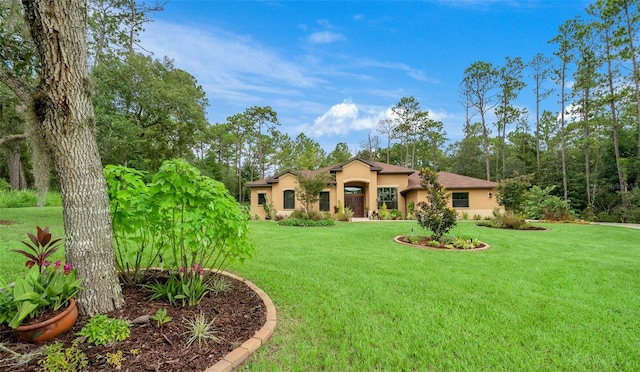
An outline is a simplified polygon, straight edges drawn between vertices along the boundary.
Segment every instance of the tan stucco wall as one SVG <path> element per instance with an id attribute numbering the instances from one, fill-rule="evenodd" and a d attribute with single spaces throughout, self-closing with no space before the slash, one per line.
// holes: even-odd
<path id="1" fill-rule="evenodd" d="M 376 192 L 371 192 L 372 187 L 375 190 L 377 183 L 377 173 L 370 170 L 370 166 L 357 160 L 350 163 L 346 164 L 341 172 L 336 172 L 336 176 L 335 199 L 331 200 L 337 205 L 339 200 L 344 206 L 344 185 L 356 185 L 364 187 L 365 203 L 365 207 L 369 207 L 370 211 L 372 205 L 375 205 Z"/>
<path id="2" fill-rule="evenodd" d="M 382 187 L 392 187 L 397 188 L 398 205 L 398 209 L 401 211 L 403 216 L 406 215 L 406 204 L 405 196 L 400 193 L 403 190 L 407 188 L 408 182 L 408 174 L 384 174 L 382 175 L 378 175 L 378 178 L 376 187 L 372 189 L 373 196 L 372 197 L 372 211 L 377 209 L 377 188 Z"/>
<path id="3" fill-rule="evenodd" d="M 272 189 L 268 187 L 261 187 L 257 188 L 252 188 L 251 191 L 251 202 L 250 200 L 251 217 L 259 216 L 260 219 L 264 219 L 266 216 L 263 205 L 258 205 L 258 194 L 262 193 L 266 195 L 267 203 L 268 204 L 272 202 L 275 208 L 275 203 L 273 203 L 272 194 Z"/>
<path id="4" fill-rule="evenodd" d="M 451 192 L 469 192 L 469 208 L 455 208 L 455 209 L 459 217 L 464 212 L 468 213 L 468 218 L 473 218 L 474 215 L 479 215 L 482 217 L 492 217 L 494 209 L 500 207 L 497 202 L 495 195 L 497 191 L 494 189 L 457 189 L 453 190 L 447 190 Z M 426 201 L 427 191 L 425 190 L 416 190 L 408 193 L 407 192 L 406 199 L 407 206 L 412 200 L 417 206 L 417 202 Z M 450 196 L 447 204 L 451 207 L 453 203 Z M 491 198 L 489 198 L 489 193 L 491 193 Z"/>

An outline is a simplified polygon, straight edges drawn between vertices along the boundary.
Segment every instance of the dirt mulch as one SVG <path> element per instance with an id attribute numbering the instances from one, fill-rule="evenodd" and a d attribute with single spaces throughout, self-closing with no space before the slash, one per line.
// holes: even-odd
<path id="1" fill-rule="evenodd" d="M 132 324 L 130 337 L 126 340 L 105 346 L 97 346 L 86 343 L 78 344 L 89 359 L 88 371 L 201 371 L 213 365 L 260 330 L 266 321 L 266 309 L 260 297 L 244 283 L 228 277 L 231 287 L 229 291 L 215 295 L 208 295 L 195 307 L 173 306 L 164 301 L 148 301 L 149 292 L 138 286 L 124 286 L 123 291 L 126 304 L 123 308 L 108 313 L 108 317 L 119 318 L 131 321 L 142 316 L 153 316 L 158 308 L 164 308 L 173 319 L 158 329 L 154 320 L 140 324 Z M 197 341 L 187 348 L 187 342 L 191 336 L 187 320 L 193 320 L 202 310 L 208 322 L 215 318 L 216 337 L 220 339 L 219 343 L 209 342 L 198 347 Z M 50 344 L 55 341 L 38 344 L 30 344 L 19 342 L 12 330 L 5 325 L 0 325 L 0 342 L 4 347 L 21 354 L 36 351 L 44 344 Z M 37 357 L 25 365 L 14 366 L 11 353 L 0 349 L 0 371 L 38 371 Z M 80 330 L 88 321 L 87 317 L 80 316 L 73 330 L 55 339 L 69 347 L 75 337 L 74 333 Z M 121 351 L 124 359 L 119 367 L 107 363 L 107 353 L 116 353 Z"/>
<path id="2" fill-rule="evenodd" d="M 432 238 L 425 236 L 414 237 L 413 242 L 410 236 L 395 236 L 394 241 L 402 244 L 412 246 L 417 248 L 426 249 L 447 250 L 464 251 L 468 251 L 485 250 L 490 248 L 490 246 L 483 242 L 478 242 L 476 247 L 467 249 L 455 248 L 447 246 L 443 243 L 438 242 L 438 245 L 431 245 Z"/>

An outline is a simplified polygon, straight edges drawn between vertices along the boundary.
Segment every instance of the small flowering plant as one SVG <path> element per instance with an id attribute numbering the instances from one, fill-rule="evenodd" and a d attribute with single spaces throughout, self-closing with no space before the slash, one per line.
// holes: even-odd
<path id="1" fill-rule="evenodd" d="M 34 246 L 22 242 L 31 248 L 33 253 L 20 250 L 14 251 L 27 257 L 26 265 L 29 269 L 24 277 L 17 278 L 14 283 L 10 284 L 0 277 L 0 323 L 6 322 L 12 329 L 18 326 L 27 318 L 32 318 L 48 311 L 56 311 L 68 304 L 69 299 L 75 297 L 78 290 L 82 289 L 81 284 L 82 280 L 76 277 L 76 272 L 69 263 L 63 264 L 60 259 L 52 263 L 48 259 L 57 248 L 56 243 L 51 244 L 51 235 L 46 227 L 43 231 L 38 226 L 38 235 L 29 234 Z M 59 238 L 53 242 L 60 242 Z"/>

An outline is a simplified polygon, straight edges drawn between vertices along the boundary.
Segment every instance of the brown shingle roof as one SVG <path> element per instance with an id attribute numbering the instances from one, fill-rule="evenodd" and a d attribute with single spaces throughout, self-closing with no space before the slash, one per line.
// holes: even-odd
<path id="1" fill-rule="evenodd" d="M 476 178 L 456 174 L 442 171 L 438 173 L 438 180 L 443 187 L 448 190 L 463 189 L 492 189 L 497 187 L 497 183 Z M 409 176 L 408 185 L 407 189 L 403 190 L 402 193 L 416 189 L 422 189 L 420 182 L 420 171 L 416 171 Z"/>
<path id="2" fill-rule="evenodd" d="M 381 174 L 408 174 L 408 185 L 407 189 L 400 191 L 403 193 L 412 190 L 421 188 L 419 171 L 413 169 L 375 161 L 368 161 L 358 157 L 354 157 L 344 162 L 332 165 L 315 170 L 302 170 L 301 173 L 307 176 L 316 174 L 322 172 L 328 172 L 333 173 L 342 171 L 343 166 L 353 161 L 357 160 L 369 165 L 373 171 L 377 171 Z M 497 187 L 497 183 L 476 178 L 442 171 L 438 173 L 438 180 L 446 190 L 465 189 L 492 189 Z M 274 176 L 247 183 L 246 187 L 266 187 L 278 182 L 280 177 L 288 173 L 296 175 L 296 171 L 286 170 Z M 329 183 L 336 183 L 332 179 Z"/>

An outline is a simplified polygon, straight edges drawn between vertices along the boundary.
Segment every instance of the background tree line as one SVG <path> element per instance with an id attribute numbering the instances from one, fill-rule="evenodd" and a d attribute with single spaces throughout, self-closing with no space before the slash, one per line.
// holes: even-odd
<path id="1" fill-rule="evenodd" d="M 597 215 L 602 219 L 637 220 L 640 168 L 640 96 L 638 62 L 638 23 L 640 3 L 636 0 L 597 0 L 583 14 L 560 25 L 557 36 L 549 41 L 556 49 L 552 56 L 537 54 L 529 61 L 507 56 L 501 66 L 478 60 L 465 69 L 459 88 L 460 102 L 466 113 L 462 139 L 450 142 L 442 122 L 431 118 L 414 97 L 403 97 L 391 107 L 392 117 L 381 121 L 360 141 L 359 148 L 350 148 L 342 141 L 327 153 L 316 141 L 302 133 L 293 138 L 279 130 L 280 123 L 276 112 L 270 106 L 252 107 L 229 117 L 222 123 L 209 123 L 206 118 L 207 101 L 203 89 L 192 75 L 175 67 L 169 58 L 158 59 L 151 57 L 138 44 L 138 35 L 153 12 L 162 11 L 163 3 L 128 0 L 89 0 L 88 54 L 96 119 L 97 140 L 103 164 L 124 164 L 140 170 L 154 172 L 164 159 L 183 157 L 207 174 L 223 182 L 240 202 L 248 200 L 246 183 L 289 169 L 317 169 L 355 156 L 418 169 L 425 167 L 496 181 L 518 174 L 533 174 L 532 184 L 542 188 L 553 187 L 553 193 L 570 202 L 573 208 L 587 217 Z M 8 76 L 19 76 L 30 85 L 35 83 L 39 67 L 29 35 L 21 19 L 21 7 L 13 0 L 0 0 L 2 23 L 0 30 L 1 57 L 0 118 L 0 177 L 8 179 L 14 188 L 24 188 L 40 179 L 50 180 L 47 161 L 38 155 L 35 136 L 29 136 L 29 117 L 21 111 L 23 99 L 8 83 Z M 534 94 L 533 112 L 523 109 L 520 96 L 527 90 Z"/>

